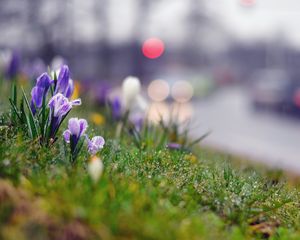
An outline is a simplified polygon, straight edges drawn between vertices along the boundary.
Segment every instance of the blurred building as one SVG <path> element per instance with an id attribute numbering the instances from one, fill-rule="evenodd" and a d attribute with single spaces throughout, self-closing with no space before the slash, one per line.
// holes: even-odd
<path id="1" fill-rule="evenodd" d="M 162 71 L 176 72 L 185 69 L 196 71 L 207 69 L 213 70 L 219 67 L 225 67 L 239 74 L 242 80 L 253 69 L 267 67 L 271 65 L 279 65 L 283 67 L 297 68 L 300 57 L 299 53 L 293 49 L 286 46 L 284 42 L 268 41 L 252 42 L 244 44 L 237 40 L 222 24 L 222 20 L 209 9 L 209 1 L 201 0 L 96 0 L 68 0 L 64 1 L 56 0 L 0 0 L 0 49 L 7 48 L 20 49 L 24 60 L 40 57 L 49 64 L 54 56 L 60 55 L 66 58 L 76 77 L 94 79 L 119 79 L 130 74 L 150 79 Z M 165 42 L 166 50 L 163 56 L 155 60 L 146 59 L 142 54 L 141 49 L 143 41 L 152 36 L 158 37 Z"/>

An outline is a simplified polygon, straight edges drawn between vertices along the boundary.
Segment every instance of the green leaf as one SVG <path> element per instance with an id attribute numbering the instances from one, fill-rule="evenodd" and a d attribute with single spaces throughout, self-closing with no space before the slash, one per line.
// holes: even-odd
<path id="1" fill-rule="evenodd" d="M 29 116 L 27 116 L 27 124 L 29 129 L 31 133 L 31 137 L 34 138 L 38 137 L 38 128 L 35 121 L 34 116 L 31 110 L 30 105 L 27 98 L 23 88 L 21 88 L 24 100 L 25 100 L 25 103 L 29 111 Z"/>
<path id="2" fill-rule="evenodd" d="M 31 126 L 31 124 L 28 116 L 26 114 L 26 122 L 28 129 L 30 138 L 34 138 L 33 133 Z"/>
<path id="3" fill-rule="evenodd" d="M 16 120 L 18 111 L 15 111 L 16 108 L 17 110 L 17 87 L 15 82 L 14 80 L 11 86 L 11 104 L 12 102 L 11 107 L 12 105 L 11 113 L 12 113 L 11 117 L 12 123 L 16 123 Z"/>
<path id="4" fill-rule="evenodd" d="M 11 98 L 9 98 L 9 101 L 12 108 L 12 110 L 16 117 L 17 116 L 18 117 L 21 122 L 21 117 L 17 108 L 17 106 L 16 106 Z"/>
<path id="5" fill-rule="evenodd" d="M 17 87 L 15 82 L 13 82 L 12 85 L 12 99 L 14 104 L 17 105 Z"/>
<path id="6" fill-rule="evenodd" d="M 22 125 L 23 124 L 27 123 L 26 122 L 26 115 L 24 105 L 24 98 L 21 98 L 20 107 L 20 113 Z"/>
<path id="7" fill-rule="evenodd" d="M 158 145 L 159 147 L 163 147 L 165 145 L 168 135 L 165 131 L 163 131 L 160 137 L 159 144 Z"/>
<path id="8" fill-rule="evenodd" d="M 79 153 L 82 148 L 83 145 L 85 140 L 85 137 L 81 137 L 77 143 L 76 147 L 74 143 L 74 142 L 71 136 L 70 140 L 71 156 L 72 154 L 71 159 L 71 163 L 73 164 L 75 163 Z"/>
<path id="9" fill-rule="evenodd" d="M 128 131 L 132 130 L 131 131 L 132 136 L 133 134 L 133 140 L 135 144 L 138 148 L 141 148 L 142 146 L 142 139 L 140 134 L 135 127 L 136 126 L 132 126 L 132 129 L 129 129 Z"/>
<path id="10" fill-rule="evenodd" d="M 200 137 L 189 144 L 188 147 L 191 147 L 196 144 L 200 142 L 204 139 L 209 135 L 211 134 L 211 131 L 209 131 L 207 132 Z"/>
<path id="11" fill-rule="evenodd" d="M 44 140 L 45 132 L 45 126 L 47 122 L 46 117 L 47 117 L 46 114 L 47 116 L 46 101 L 46 96 L 44 95 L 43 97 L 42 108 L 41 112 L 42 120 L 40 124 L 40 129 L 42 137 L 42 140 Z"/>

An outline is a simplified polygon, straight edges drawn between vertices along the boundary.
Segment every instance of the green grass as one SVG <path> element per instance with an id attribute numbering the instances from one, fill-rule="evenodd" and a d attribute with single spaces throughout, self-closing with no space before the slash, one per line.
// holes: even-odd
<path id="1" fill-rule="evenodd" d="M 99 155 L 103 160 L 105 168 L 99 183 L 92 182 L 86 170 L 88 155 L 85 150 L 81 153 L 75 166 L 71 166 L 65 159 L 62 138 L 51 148 L 43 148 L 36 142 L 29 140 L 23 132 L 14 127 L 7 126 L 5 116 L 2 114 L 0 142 L 0 239 L 258 239 L 262 238 L 279 239 L 300 239 L 300 219 L 299 208 L 300 202 L 299 185 L 289 181 L 285 173 L 252 167 L 230 156 L 197 147 L 193 151 L 173 150 L 155 145 L 155 135 L 152 140 L 149 132 L 143 141 L 147 142 L 147 147 L 138 148 L 130 134 L 123 134 L 121 139 L 114 139 L 114 125 L 110 124 L 90 127 L 94 133 L 102 134 L 107 141 L 105 147 Z"/>

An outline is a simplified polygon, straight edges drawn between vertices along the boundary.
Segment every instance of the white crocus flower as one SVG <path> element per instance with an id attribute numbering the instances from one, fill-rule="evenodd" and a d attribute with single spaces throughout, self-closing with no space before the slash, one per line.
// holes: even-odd
<path id="1" fill-rule="evenodd" d="M 60 69 L 62 65 L 63 66 L 64 65 L 66 61 L 65 60 L 62 56 L 56 55 L 58 56 L 55 56 L 52 60 L 51 65 L 51 69 L 56 69 L 54 70 L 59 69 Z"/>
<path id="2" fill-rule="evenodd" d="M 51 72 L 51 78 L 54 79 L 56 74 L 56 80 L 58 78 L 60 71 L 60 69 L 58 69 L 54 71 L 53 69 Z"/>
<path id="3" fill-rule="evenodd" d="M 97 182 L 101 176 L 103 172 L 104 166 L 102 160 L 96 156 L 93 156 L 88 164 L 88 172 L 90 176 L 94 182 Z"/>
<path id="4" fill-rule="evenodd" d="M 137 99 L 138 95 L 139 96 L 141 89 L 141 85 L 140 80 L 136 77 L 130 76 L 126 78 L 125 78 L 122 85 L 122 91 L 123 103 L 126 110 L 129 110 Z"/>

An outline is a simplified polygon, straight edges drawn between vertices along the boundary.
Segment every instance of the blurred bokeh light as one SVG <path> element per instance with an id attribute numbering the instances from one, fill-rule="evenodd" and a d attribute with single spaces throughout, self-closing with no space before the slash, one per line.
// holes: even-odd
<path id="1" fill-rule="evenodd" d="M 148 39 L 144 42 L 142 47 L 142 51 L 145 57 L 149 58 L 150 59 L 154 59 L 160 57 L 163 53 L 165 49 L 163 41 L 157 38 L 152 38 Z"/>
<path id="2" fill-rule="evenodd" d="M 152 101 L 162 101 L 166 100 L 170 93 L 170 88 L 168 82 L 167 82 L 163 80 L 155 80 L 151 82 L 148 87 L 148 95 Z"/>
<path id="3" fill-rule="evenodd" d="M 185 103 L 191 100 L 193 96 L 194 91 L 192 85 L 187 81 L 178 81 L 176 82 L 175 82 L 171 89 L 171 94 L 173 98 L 176 102 L 183 103 Z"/>

